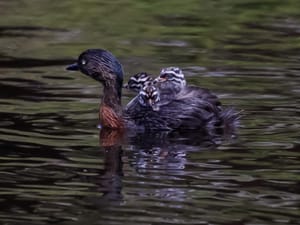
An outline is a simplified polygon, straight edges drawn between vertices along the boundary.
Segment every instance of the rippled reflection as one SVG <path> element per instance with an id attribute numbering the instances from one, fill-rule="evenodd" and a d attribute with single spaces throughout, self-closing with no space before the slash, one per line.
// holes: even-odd
<path id="1" fill-rule="evenodd" d="M 299 1 L 258 1 L 254 0 L 149 2 L 128 0 L 108 2 L 94 1 L 85 2 L 65 0 L 54 4 L 48 0 L 41 2 L 11 0 L 0 2 L 0 13 L 4 19 L 0 24 L 0 132 L 0 224 L 15 224 L 180 224 L 299 224 L 300 142 L 299 95 L 300 91 L 299 42 L 300 26 Z M 188 133 L 158 133 L 136 134 L 97 129 L 97 116 L 101 89 L 100 85 L 79 74 L 67 73 L 64 69 L 84 48 L 107 48 L 121 60 L 128 80 L 129 75 L 144 71 L 157 75 L 162 67 L 177 66 L 182 68 L 189 83 L 210 89 L 218 95 L 224 104 L 242 110 L 241 127 L 235 136 L 222 136 L 209 137 L 198 132 Z M 124 106 L 133 96 L 124 90 L 123 101 Z"/>

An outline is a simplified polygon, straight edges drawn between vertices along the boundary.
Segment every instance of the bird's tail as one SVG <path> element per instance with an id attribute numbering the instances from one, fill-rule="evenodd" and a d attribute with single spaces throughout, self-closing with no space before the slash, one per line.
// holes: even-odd
<path id="1" fill-rule="evenodd" d="M 220 112 L 221 124 L 222 129 L 225 135 L 226 134 L 235 134 L 238 127 L 240 127 L 240 120 L 242 116 L 242 111 L 236 111 L 233 107 L 229 107 L 224 109 Z"/>

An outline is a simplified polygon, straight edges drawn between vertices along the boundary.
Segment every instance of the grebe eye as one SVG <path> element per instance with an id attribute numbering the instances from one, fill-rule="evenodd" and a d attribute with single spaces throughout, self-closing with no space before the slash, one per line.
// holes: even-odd
<path id="1" fill-rule="evenodd" d="M 87 62 L 84 58 L 83 60 L 82 58 L 81 63 L 83 65 L 87 64 Z"/>

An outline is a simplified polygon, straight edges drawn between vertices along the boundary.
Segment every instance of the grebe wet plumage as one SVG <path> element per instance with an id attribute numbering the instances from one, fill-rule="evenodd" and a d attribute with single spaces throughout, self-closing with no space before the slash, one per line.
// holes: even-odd
<path id="1" fill-rule="evenodd" d="M 160 96 L 158 88 L 156 86 L 156 81 L 149 74 L 144 72 L 140 72 L 130 77 L 128 81 L 124 86 L 124 88 L 125 88 L 132 91 L 136 93 L 138 93 L 138 95 L 129 102 L 126 107 L 126 111 L 131 111 L 131 107 L 133 107 L 135 111 L 136 104 L 140 104 L 140 106 L 144 107 L 148 107 L 150 111 L 151 109 L 158 112 L 159 108 Z"/>
<path id="2" fill-rule="evenodd" d="M 137 97 L 140 104 L 145 107 L 151 107 L 153 111 L 159 111 L 160 107 L 160 94 L 158 89 L 153 82 L 148 82 L 144 84 Z M 150 108 L 149 110 L 151 110 Z"/>
<path id="3" fill-rule="evenodd" d="M 186 96 L 202 98 L 203 99 L 210 102 L 211 104 L 217 108 L 220 108 L 221 104 L 217 96 L 207 89 L 206 89 L 191 85 L 187 85 L 185 77 L 181 69 L 177 67 L 172 66 L 172 67 L 163 68 L 160 73 L 158 77 L 154 79 L 148 74 L 144 72 L 138 73 L 130 77 L 128 82 L 125 87 L 137 93 L 142 90 L 145 85 L 149 87 L 144 89 L 142 92 L 127 105 L 127 110 L 131 107 L 136 107 L 136 101 L 140 100 L 153 99 L 153 90 L 151 89 L 156 89 L 155 94 L 160 96 L 156 96 L 156 102 L 152 101 L 148 104 L 145 101 L 141 102 L 144 106 L 151 105 L 154 110 L 159 110 L 159 106 L 168 104 L 175 99 L 186 98 Z M 139 98 L 140 94 L 143 98 Z"/>
<path id="4" fill-rule="evenodd" d="M 159 111 L 150 110 L 146 107 L 138 106 L 136 108 L 132 107 L 131 110 L 123 110 L 121 104 L 121 98 L 123 79 L 123 71 L 120 62 L 108 51 L 101 49 L 90 49 L 81 53 L 76 63 L 67 67 L 68 70 L 78 70 L 103 84 L 103 94 L 100 106 L 100 122 L 103 128 L 122 129 L 126 128 L 131 129 L 156 130 L 174 130 L 197 129 L 202 129 L 206 130 L 215 129 L 215 126 L 226 126 L 230 125 L 234 126 L 235 121 L 238 119 L 238 114 L 230 109 L 220 109 L 214 106 L 212 102 L 208 101 L 204 98 L 200 98 L 197 93 L 194 97 L 195 89 L 179 91 L 187 95 L 181 94 L 173 100 L 171 100 L 168 104 L 160 106 Z"/>
<path id="5" fill-rule="evenodd" d="M 130 77 L 128 83 L 124 87 L 128 89 L 138 93 L 138 96 L 131 101 L 127 104 L 126 109 L 130 109 L 130 107 L 136 107 L 137 100 L 141 105 L 146 107 L 151 106 L 154 111 L 158 111 L 160 106 L 167 104 L 175 98 L 176 94 L 182 90 L 186 86 L 186 81 L 183 74 L 181 69 L 177 67 L 168 67 L 162 69 L 160 74 L 157 78 L 153 79 L 150 75 L 144 72 L 138 73 Z"/>
<path id="6" fill-rule="evenodd" d="M 173 93 L 177 93 L 181 91 L 186 85 L 186 82 L 185 77 L 182 71 L 179 67 L 166 67 L 168 68 L 163 68 L 160 73 L 159 77 L 155 79 L 158 83 L 159 88 L 163 91 Z"/>

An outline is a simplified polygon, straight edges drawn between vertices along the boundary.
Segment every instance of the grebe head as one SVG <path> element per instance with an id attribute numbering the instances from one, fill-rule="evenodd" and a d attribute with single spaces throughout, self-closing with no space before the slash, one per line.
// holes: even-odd
<path id="1" fill-rule="evenodd" d="M 104 84 L 104 86 L 110 86 L 115 85 L 115 87 L 118 91 L 119 96 L 121 96 L 121 91 L 123 80 L 123 70 L 121 65 L 119 61 L 108 51 L 101 49 L 88 49 L 80 54 L 78 58 L 76 63 L 70 65 L 65 69 L 75 71 L 80 71 L 84 74 Z"/>

